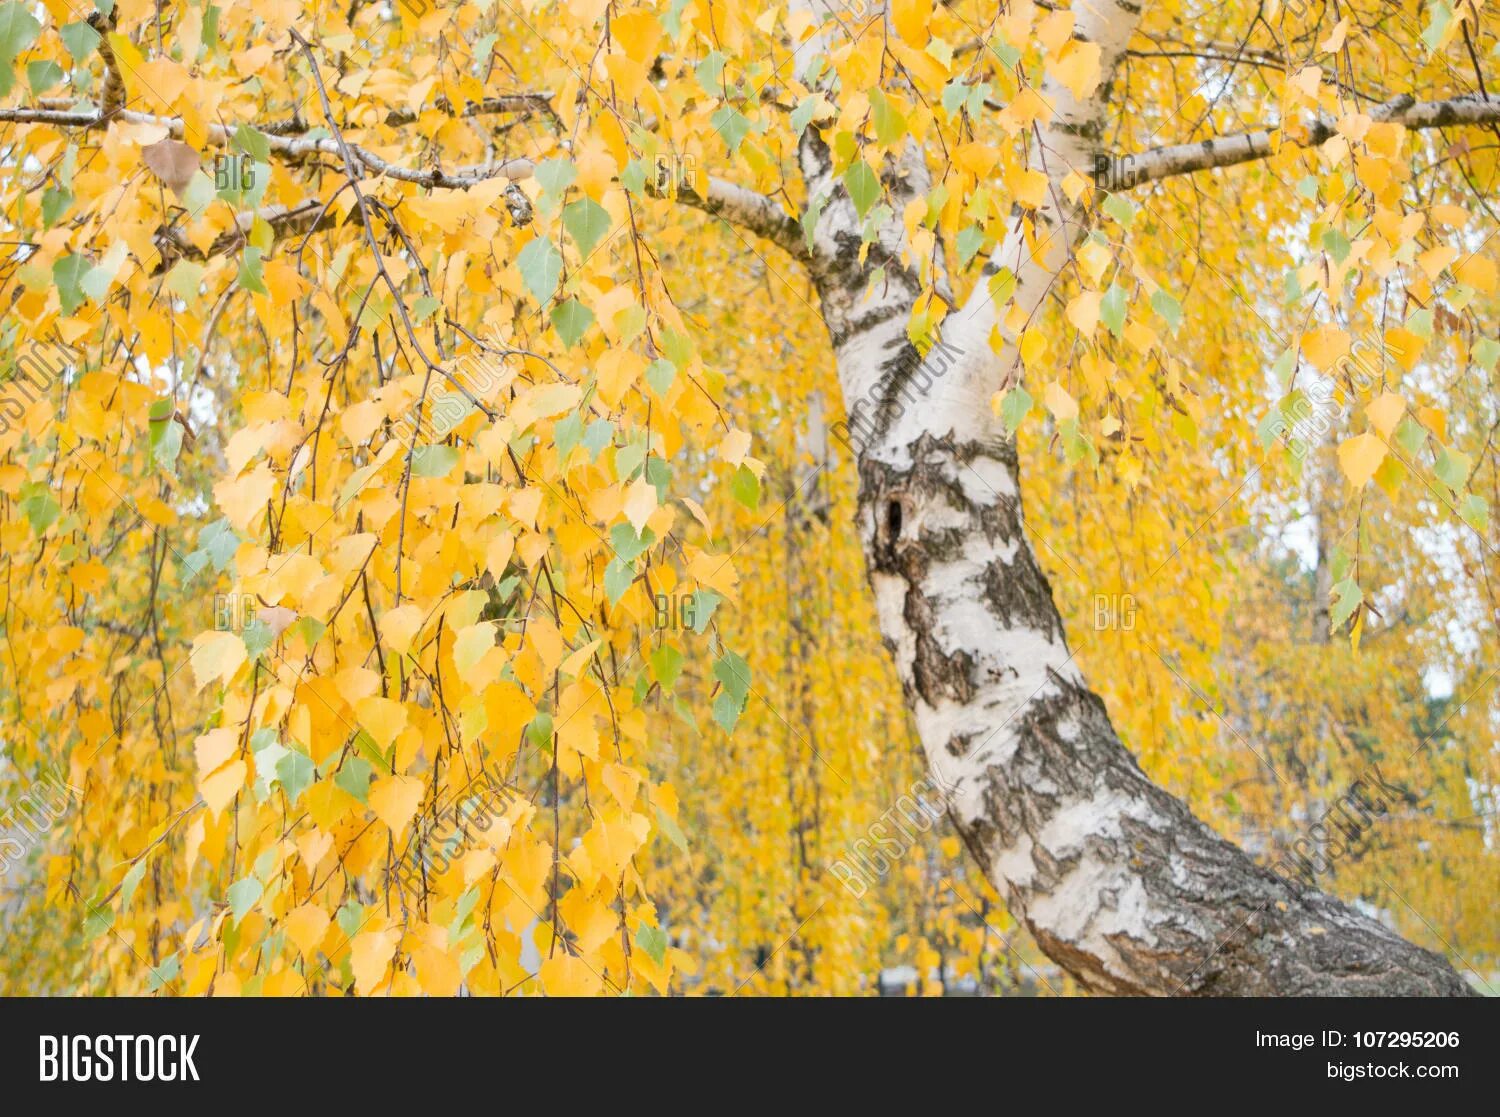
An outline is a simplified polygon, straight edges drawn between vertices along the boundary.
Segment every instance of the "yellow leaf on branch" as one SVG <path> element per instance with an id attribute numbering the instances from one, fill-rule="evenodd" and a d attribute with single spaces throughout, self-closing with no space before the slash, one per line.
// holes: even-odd
<path id="1" fill-rule="evenodd" d="M 1386 445 L 1378 435 L 1368 432 L 1343 441 L 1338 448 L 1338 458 L 1341 470 L 1354 487 L 1361 487 L 1373 477 L 1387 453 Z"/>

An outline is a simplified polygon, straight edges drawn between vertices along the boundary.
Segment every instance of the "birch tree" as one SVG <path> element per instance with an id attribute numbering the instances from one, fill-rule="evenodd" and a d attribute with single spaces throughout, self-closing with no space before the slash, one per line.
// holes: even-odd
<path id="1" fill-rule="evenodd" d="M 4 482 L 12 780 L 61 772 L 85 808 L 64 816 L 42 872 L 51 909 L 78 912 L 76 981 L 188 992 L 668 991 L 689 954 L 651 901 L 652 848 L 687 844 L 647 714 L 702 681 L 702 714 L 731 735 L 756 693 L 756 648 L 729 646 L 720 625 L 747 590 L 702 498 L 715 485 L 757 516 L 777 514 L 755 442 L 783 424 L 820 468 L 840 445 L 857 473 L 856 534 L 885 645 L 945 812 L 976 867 L 1050 960 L 1088 991 L 1151 995 L 1464 994 L 1473 990 L 1448 959 L 1408 942 L 1383 921 L 1245 853 L 1145 775 L 1078 663 L 1039 550 L 1017 432 L 1045 420 L 1066 461 L 1131 474 L 1150 425 L 1205 418 L 1181 382 L 1170 262 L 1194 246 L 1167 221 L 1137 230 L 1134 198 L 1179 179 L 1208 194 L 1247 167 L 1303 168 L 1304 216 L 1240 215 L 1272 241 L 1314 245 L 1289 257 L 1295 334 L 1263 371 L 1290 391 L 1261 427 L 1267 450 L 1300 462 L 1309 375 L 1337 384 L 1337 484 L 1430 489 L 1436 517 L 1485 555 L 1494 539 L 1480 485 L 1494 466 L 1490 401 L 1447 419 L 1388 370 L 1451 356 L 1492 389 L 1495 273 L 1487 199 L 1456 205 L 1500 116 L 1485 87 L 1490 34 L 1477 4 L 1410 13 L 1233 5 L 1210 34 L 1208 11 L 1114 1 L 726 6 L 703 3 L 155 5 L 135 0 L 79 15 L 65 5 L 0 7 L 10 261 Z M 843 408 L 739 426 L 725 372 L 708 364 L 673 268 L 682 256 L 705 288 L 718 277 L 686 244 L 693 223 L 724 223 L 782 301 L 808 290 L 827 336 L 796 359 L 833 364 Z M 1382 619 L 1356 533 L 1319 603 L 1349 654 Z M 1143 57 L 1192 57 L 1193 91 L 1132 71 Z M 780 491 L 802 524 L 828 515 L 824 482 Z M 169 600 L 213 587 L 221 624 Z M 1400 326 L 1381 310 L 1373 362 L 1358 334 L 1393 297 Z M 1215 131 L 1253 106 L 1265 111 L 1255 128 Z M 815 691 L 802 684 L 791 717 L 811 720 Z M 790 632 L 808 646 L 801 604 L 787 603 Z"/>

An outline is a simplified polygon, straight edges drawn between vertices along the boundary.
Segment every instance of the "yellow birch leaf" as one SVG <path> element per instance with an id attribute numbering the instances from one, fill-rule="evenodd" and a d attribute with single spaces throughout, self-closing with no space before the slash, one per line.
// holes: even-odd
<path id="1" fill-rule="evenodd" d="M 1046 387 L 1044 393 L 1044 402 L 1059 423 L 1077 418 L 1079 411 L 1078 405 L 1071 395 L 1056 381 L 1052 381 Z"/>
<path id="2" fill-rule="evenodd" d="M 1320 52 L 1329 53 L 1336 53 L 1343 48 L 1350 25 L 1350 20 L 1346 17 L 1339 20 L 1327 37 L 1320 43 L 1318 48 Z"/>
<path id="3" fill-rule="evenodd" d="M 366 931 L 356 936 L 350 947 L 350 965 L 354 976 L 357 991 L 362 995 L 371 996 L 380 986 L 398 942 L 398 934 L 395 930 Z"/>
<path id="4" fill-rule="evenodd" d="M 412 956 L 417 968 L 418 983 L 423 993 L 435 997 L 452 997 L 458 993 L 462 980 L 462 975 L 458 963 L 445 952 L 432 945 L 424 943 L 413 950 Z"/>
<path id="5" fill-rule="evenodd" d="M 1411 331 L 1399 326 L 1386 330 L 1384 337 L 1387 350 L 1405 371 L 1411 371 L 1419 360 L 1426 343 L 1425 339 Z"/>
<path id="6" fill-rule="evenodd" d="M 1440 245 L 1428 250 L 1417 257 L 1417 262 L 1430 279 L 1436 279 L 1459 255 L 1459 250 L 1451 245 Z"/>
<path id="7" fill-rule="evenodd" d="M 423 609 L 415 605 L 407 604 L 388 611 L 380 617 L 379 628 L 383 643 L 398 653 L 404 653 L 409 650 L 412 640 L 421 627 L 424 619 Z"/>
<path id="8" fill-rule="evenodd" d="M 241 760 L 234 760 L 209 776 L 202 778 L 198 784 L 199 793 L 213 814 L 218 815 L 231 802 L 244 785 L 247 769 L 245 762 Z"/>
<path id="9" fill-rule="evenodd" d="M 1097 292 L 1085 291 L 1078 294 L 1067 304 L 1066 313 L 1068 319 L 1080 333 L 1091 335 L 1098 324 L 1102 295 Z"/>
<path id="10" fill-rule="evenodd" d="M 1047 72 L 1081 101 L 1085 100 L 1098 85 L 1101 75 L 1100 62 L 1102 50 L 1097 43 L 1070 41 L 1056 60 L 1047 66 Z"/>
<path id="11" fill-rule="evenodd" d="M 236 633 L 215 631 L 202 633 L 195 637 L 190 658 L 199 691 L 215 680 L 227 684 L 247 658 L 247 651 L 243 641 Z"/>
<path id="12" fill-rule="evenodd" d="M 1387 392 L 1372 401 L 1365 409 L 1366 414 L 1374 428 L 1385 438 L 1390 438 L 1405 411 L 1405 401 L 1399 394 Z"/>
<path id="13" fill-rule="evenodd" d="M 1040 329 L 1027 329 L 1020 338 L 1019 352 L 1023 364 L 1027 369 L 1036 368 L 1047 348 L 1047 340 Z"/>
<path id="14" fill-rule="evenodd" d="M 557 627 L 546 617 L 537 616 L 531 618 L 526 624 L 526 639 L 538 656 L 546 672 L 550 674 L 555 672 L 561 662 L 564 652 L 564 641 Z"/>
<path id="15" fill-rule="evenodd" d="M 559 903 L 559 913 L 576 937 L 578 947 L 586 954 L 592 955 L 618 933 L 619 915 L 610 905 L 611 895 L 591 895 L 581 887 L 574 887 L 567 892 Z"/>
<path id="16" fill-rule="evenodd" d="M 213 490 L 216 501 L 234 527 L 243 534 L 250 535 L 252 522 L 264 511 L 277 487 L 277 479 L 267 463 L 261 462 L 253 471 L 240 477 L 219 482 Z"/>
<path id="17" fill-rule="evenodd" d="M 1045 17 L 1037 27 L 1035 34 L 1048 56 L 1055 58 L 1061 55 L 1070 42 L 1075 24 L 1075 14 L 1069 10 L 1055 10 Z"/>
<path id="18" fill-rule="evenodd" d="M 657 507 L 657 489 L 643 474 L 626 488 L 623 511 L 638 535 L 642 534 L 650 517 Z"/>
<path id="19" fill-rule="evenodd" d="M 1049 181 L 1046 173 L 1033 169 L 1028 169 L 1006 176 L 1006 185 L 1012 192 L 1017 202 L 1027 208 L 1035 209 L 1041 206 L 1045 200 Z"/>
<path id="20" fill-rule="evenodd" d="M 310 901 L 293 910 L 286 918 L 284 928 L 288 937 L 297 948 L 305 961 L 314 959 L 331 923 L 330 917 L 323 908 Z"/>
<path id="21" fill-rule="evenodd" d="M 932 20 L 933 0 L 892 0 L 891 9 L 892 20 L 901 39 L 915 47 L 923 47 L 930 37 L 930 28 Z"/>
<path id="22" fill-rule="evenodd" d="M 719 452 L 722 459 L 730 466 L 737 466 L 743 461 L 751 446 L 751 435 L 737 428 L 732 430 L 725 436 L 720 445 Z"/>
<path id="23" fill-rule="evenodd" d="M 397 839 L 401 838 L 407 826 L 415 815 L 425 794 L 426 786 L 423 780 L 405 776 L 387 776 L 378 781 L 369 789 L 368 800 L 371 809 Z"/>
<path id="24" fill-rule="evenodd" d="M 614 16 L 610 23 L 611 36 L 632 61 L 643 64 L 653 60 L 663 32 L 658 19 L 652 12 L 637 9 Z"/>
<path id="25" fill-rule="evenodd" d="M 1326 372 L 1332 368 L 1337 361 L 1348 353 L 1350 348 L 1350 338 L 1347 332 L 1335 326 L 1326 326 L 1304 335 L 1301 346 L 1303 355 L 1320 371 Z"/>
<path id="26" fill-rule="evenodd" d="M 363 401 L 346 408 L 340 417 L 340 428 L 353 444 L 359 445 L 367 441 L 370 437 L 381 425 L 384 419 L 384 408 L 378 403 L 371 401 Z"/>
<path id="27" fill-rule="evenodd" d="M 407 724 L 408 714 L 404 703 L 377 695 L 359 699 L 354 705 L 357 718 L 361 726 L 375 741 L 383 751 L 388 749 Z"/>
<path id="28" fill-rule="evenodd" d="M 539 973 L 543 988 L 548 996 L 559 997 L 573 997 L 598 996 L 603 990 L 603 980 L 596 971 L 581 959 L 559 951 L 542 964 Z"/>
<path id="29" fill-rule="evenodd" d="M 1497 269 L 1495 263 L 1488 258 L 1476 254 L 1467 257 L 1453 268 L 1455 276 L 1459 282 L 1488 294 L 1494 294 L 1497 284 Z"/>
<path id="30" fill-rule="evenodd" d="M 1367 432 L 1346 440 L 1339 446 L 1337 454 L 1341 469 L 1354 487 L 1361 487 L 1373 477 L 1386 453 L 1386 445 L 1377 435 Z"/>

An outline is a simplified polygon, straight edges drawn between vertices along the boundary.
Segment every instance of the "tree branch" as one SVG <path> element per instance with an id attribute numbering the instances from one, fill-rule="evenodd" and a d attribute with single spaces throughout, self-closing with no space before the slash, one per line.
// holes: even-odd
<path id="1" fill-rule="evenodd" d="M 797 221 L 768 196 L 710 175 L 705 196 L 684 180 L 673 191 L 658 183 L 646 183 L 652 196 L 677 201 L 724 219 L 778 245 L 802 263 L 811 260 Z M 368 172 L 432 188 L 466 189 L 499 176 L 511 180 L 504 197 L 516 225 L 528 224 L 532 217 L 531 201 L 515 183 L 533 176 L 535 161 L 521 157 L 445 170 L 439 167 L 419 171 L 390 162 L 355 143 L 346 141 L 349 154 Z M 162 126 L 174 139 L 183 140 L 185 127 L 181 119 L 122 109 L 111 113 L 88 110 L 35 107 L 0 109 L 0 123 L 41 124 L 61 128 L 96 128 L 113 121 Z M 291 161 L 319 154 L 342 160 L 344 153 L 335 139 L 306 135 L 307 123 L 297 120 L 268 126 L 254 125 L 263 135 L 271 152 Z M 510 111 L 546 100 L 550 95 L 529 93 L 491 98 L 470 104 L 464 115 Z M 222 125 L 209 125 L 202 141 L 217 148 L 229 145 L 234 133 Z M 391 113 L 386 122 L 410 122 L 408 114 Z"/>
<path id="2" fill-rule="evenodd" d="M 560 131 L 561 123 L 551 103 L 553 94 L 549 92 L 529 92 L 488 97 L 478 102 L 470 102 L 456 114 L 446 97 L 439 96 L 432 107 L 449 114 L 467 117 L 494 114 L 538 111 L 544 113 Z M 390 126 L 398 126 L 414 122 L 419 117 L 419 110 L 393 110 L 385 116 L 385 123 Z"/>
<path id="3" fill-rule="evenodd" d="M 86 22 L 99 35 L 98 51 L 105 65 L 105 75 L 101 91 L 101 104 L 100 121 L 106 121 L 116 115 L 125 105 L 126 92 L 122 74 L 108 35 L 117 27 L 117 15 L 112 9 L 108 14 L 98 11 L 91 13 Z"/>
<path id="4" fill-rule="evenodd" d="M 246 242 L 254 221 L 259 218 L 270 227 L 275 240 L 330 227 L 336 223 L 338 216 L 322 202 L 314 198 L 290 206 L 276 205 L 236 215 L 236 228 L 220 233 L 206 249 L 200 249 L 184 236 L 180 228 L 164 227 L 157 232 L 155 242 L 162 259 L 152 271 L 153 275 L 164 273 L 179 259 L 185 258 L 200 262 L 233 251 Z M 362 217 L 355 211 L 346 220 L 360 221 Z"/>
<path id="5" fill-rule="evenodd" d="M 390 162 L 351 142 L 347 149 L 356 162 L 371 173 L 434 188 L 439 187 L 465 189 L 499 176 L 512 180 L 506 190 L 506 202 L 514 222 L 519 225 L 531 221 L 531 202 L 513 181 L 531 176 L 533 165 L 529 159 L 515 159 L 457 168 L 449 173 L 436 166 L 429 170 L 414 170 Z M 125 110 L 111 113 L 81 110 L 25 109 L 0 109 L 0 122 L 49 124 L 55 127 L 97 128 L 113 121 L 162 126 L 174 139 L 183 140 L 185 127 L 181 119 Z M 333 139 L 306 135 L 290 136 L 262 133 L 272 153 L 293 160 L 319 154 L 342 159 L 344 153 Z M 225 126 L 209 124 L 201 141 L 216 147 L 228 146 L 233 135 Z"/>
<path id="6" fill-rule="evenodd" d="M 799 220 L 784 211 L 773 198 L 737 184 L 709 175 L 706 195 L 701 195 L 688 183 L 679 183 L 674 196 L 648 182 L 648 190 L 653 196 L 662 198 L 673 197 L 679 202 L 728 221 L 759 237 L 772 242 L 803 264 L 812 263 L 812 255 L 807 246 Z"/>
<path id="7" fill-rule="evenodd" d="M 1267 129 L 1215 138 L 1195 143 L 1166 146 L 1131 155 L 1108 158 L 1110 163 L 1095 170 L 1105 188 L 1116 191 L 1182 174 L 1240 164 L 1269 157 L 1276 148 L 1274 131 Z M 1373 121 L 1397 123 L 1411 130 L 1500 123 L 1500 101 L 1468 96 L 1429 102 L 1417 102 L 1405 95 L 1376 108 L 1370 115 Z M 1335 123 L 1320 117 L 1301 136 L 1280 132 L 1282 142 L 1304 147 L 1317 147 L 1336 135 Z"/>

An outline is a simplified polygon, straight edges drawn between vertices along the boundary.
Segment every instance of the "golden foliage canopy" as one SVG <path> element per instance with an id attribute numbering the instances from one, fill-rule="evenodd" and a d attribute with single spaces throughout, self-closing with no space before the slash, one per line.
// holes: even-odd
<path id="1" fill-rule="evenodd" d="M 939 824 L 855 890 L 836 872 L 924 770 L 866 598 L 848 450 L 825 434 L 841 405 L 804 257 L 798 136 L 817 130 L 867 228 L 904 223 L 907 266 L 927 284 L 907 334 L 929 345 L 959 290 L 984 282 L 1005 308 L 1014 276 L 981 270 L 990 249 L 1044 200 L 1028 137 L 1049 115 L 1042 80 L 1094 93 L 1099 63 L 1063 6 L 908 0 L 839 9 L 683 0 L 122 1 L 91 11 L 69 0 L 0 3 L 0 195 L 4 208 L 0 483 L 2 803 L 50 778 L 65 786 L 55 820 L 6 873 L 4 988 L 63 992 L 455 994 L 868 991 L 882 967 L 911 964 L 917 985 L 1066 991 Z M 1129 152 L 1269 128 L 1267 155 L 1237 170 L 1171 176 L 1107 196 L 1038 315 L 1004 315 L 995 339 L 1021 355 L 993 404 L 1020 439 L 1030 529 L 1086 666 L 1141 764 L 1223 832 L 1271 860 L 1374 761 L 1396 797 L 1371 846 L 1331 864 L 1324 885 L 1387 910 L 1404 933 L 1490 972 L 1495 966 L 1495 600 L 1496 130 L 1407 128 L 1378 111 L 1400 93 L 1431 101 L 1493 85 L 1496 37 L 1480 5 L 1176 3 L 1149 4 L 1114 87 L 1110 149 Z M 881 175 L 913 143 L 933 170 L 926 197 L 893 213 Z"/>

